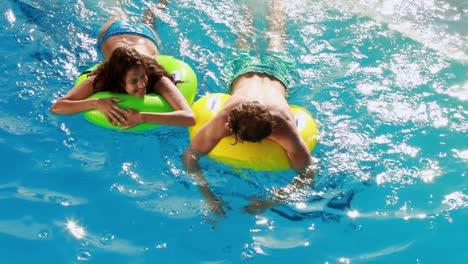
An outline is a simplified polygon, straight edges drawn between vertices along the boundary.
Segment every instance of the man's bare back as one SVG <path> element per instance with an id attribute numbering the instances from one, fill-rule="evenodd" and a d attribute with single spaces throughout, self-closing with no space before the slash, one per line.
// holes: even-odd
<path id="1" fill-rule="evenodd" d="M 235 79 L 232 85 L 232 92 L 231 97 L 227 104 L 228 106 L 231 102 L 233 106 L 237 105 L 242 102 L 257 101 L 264 105 L 271 113 L 277 125 L 273 130 L 272 134 L 266 138 L 276 142 L 285 136 L 283 127 L 284 128 L 290 125 L 294 125 L 294 116 L 286 100 L 287 92 L 286 87 L 279 81 L 275 78 L 267 74 L 251 72 L 242 75 Z"/>

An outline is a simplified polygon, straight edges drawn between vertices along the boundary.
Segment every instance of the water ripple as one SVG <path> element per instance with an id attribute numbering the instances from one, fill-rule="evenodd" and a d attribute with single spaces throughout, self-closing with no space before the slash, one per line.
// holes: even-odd
<path id="1" fill-rule="evenodd" d="M 85 204 L 88 202 L 86 198 L 78 197 L 63 193 L 59 192 L 52 191 L 48 189 L 41 189 L 33 188 L 22 186 L 16 183 L 7 183 L 9 184 L 0 185 L 0 199 L 9 199 L 13 198 L 18 199 L 34 202 L 47 203 L 57 204 L 63 206 L 73 206 Z"/>

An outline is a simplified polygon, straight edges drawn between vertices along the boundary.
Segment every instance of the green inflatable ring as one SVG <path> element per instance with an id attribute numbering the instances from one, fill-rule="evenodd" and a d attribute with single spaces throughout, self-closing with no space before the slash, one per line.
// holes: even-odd
<path id="1" fill-rule="evenodd" d="M 164 68 L 168 72 L 173 75 L 178 82 L 177 86 L 187 101 L 190 106 L 193 103 L 197 89 L 197 78 L 195 73 L 191 67 L 186 63 L 171 56 L 163 55 L 159 55 L 155 58 Z M 161 95 L 153 94 L 147 94 L 142 99 L 128 94 L 124 94 L 107 92 L 99 92 L 89 97 L 90 98 L 103 98 L 114 97 L 124 99 L 116 104 L 123 108 L 132 108 L 142 112 L 169 112 L 174 110 L 170 105 Z M 103 127 L 121 131 L 121 127 L 110 124 L 105 116 L 99 111 L 99 110 L 96 109 L 83 112 L 85 119 L 94 124 Z M 124 131 L 140 131 L 153 129 L 161 125 L 155 124 L 143 123 Z M 82 74 L 75 82 L 75 86 L 77 85 L 87 78 L 88 78 L 88 74 Z M 88 69 L 89 72 L 98 67 L 99 64 Z"/>

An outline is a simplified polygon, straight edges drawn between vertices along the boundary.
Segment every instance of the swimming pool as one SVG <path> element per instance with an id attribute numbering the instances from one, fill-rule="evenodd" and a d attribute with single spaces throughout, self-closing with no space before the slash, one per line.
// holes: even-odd
<path id="1" fill-rule="evenodd" d="M 67 117 L 50 114 L 48 109 L 53 101 L 67 92 L 78 73 L 100 60 L 94 42 L 99 26 L 118 8 L 109 1 L 48 1 L 8 0 L 1 8 L 0 78 L 2 85 L 0 101 L 0 147 L 3 169 L 0 186 L 0 263 L 241 263 L 449 263 L 466 261 L 466 234 L 467 219 L 468 107 L 466 3 L 452 0 L 428 1 L 289 1 L 289 51 L 297 58 L 300 77 L 290 97 L 290 102 L 308 108 L 320 123 L 321 139 L 312 154 L 319 168 L 316 188 L 296 203 L 277 207 L 259 216 L 244 215 L 240 209 L 256 194 L 266 196 L 273 187 L 285 185 L 295 173 L 289 172 L 267 173 L 233 169 L 203 158 L 201 164 L 215 192 L 233 207 L 225 219 L 214 219 L 207 212 L 192 179 L 183 172 L 180 157 L 189 143 L 187 129 L 166 127 L 146 133 L 124 134 L 90 125 L 79 115 Z M 199 81 L 198 97 L 206 93 L 223 91 L 224 83 L 220 71 L 233 48 L 239 18 L 234 1 L 196 1 L 172 1 L 157 24 L 163 44 L 162 52 L 180 58 L 195 68 Z M 121 6 L 132 16 L 138 17 L 150 1 L 122 1 Z M 264 30 L 265 2 L 252 0 L 259 35 Z"/>

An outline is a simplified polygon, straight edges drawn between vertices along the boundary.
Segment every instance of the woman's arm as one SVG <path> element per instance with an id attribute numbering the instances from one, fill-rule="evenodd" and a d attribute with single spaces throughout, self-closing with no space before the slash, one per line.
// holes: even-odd
<path id="1" fill-rule="evenodd" d="M 93 88 L 93 81 L 95 77 L 91 76 L 73 88 L 63 97 L 53 104 L 50 109 L 53 113 L 67 115 L 74 114 L 88 110 L 97 109 L 103 113 L 111 123 L 119 124 L 125 122 L 125 118 L 122 113 L 125 111 L 114 103 L 122 100 L 117 98 L 93 99 L 86 99 L 94 93 Z"/>
<path id="2" fill-rule="evenodd" d="M 153 123 L 177 126 L 193 126 L 195 123 L 195 116 L 186 100 L 180 91 L 170 79 L 166 77 L 162 77 L 155 85 L 156 86 L 155 91 L 161 95 L 170 104 L 174 111 L 162 113 L 144 112 L 139 112 L 134 110 L 130 110 L 126 112 L 127 124 L 126 129 L 141 123 Z"/>
<path id="3" fill-rule="evenodd" d="M 85 99 L 93 94 L 93 90 L 92 83 L 95 76 L 92 76 L 71 89 L 67 94 L 54 103 L 50 109 L 53 112 L 57 114 L 62 114 L 66 115 L 73 114 L 97 108 L 97 99 Z"/>

